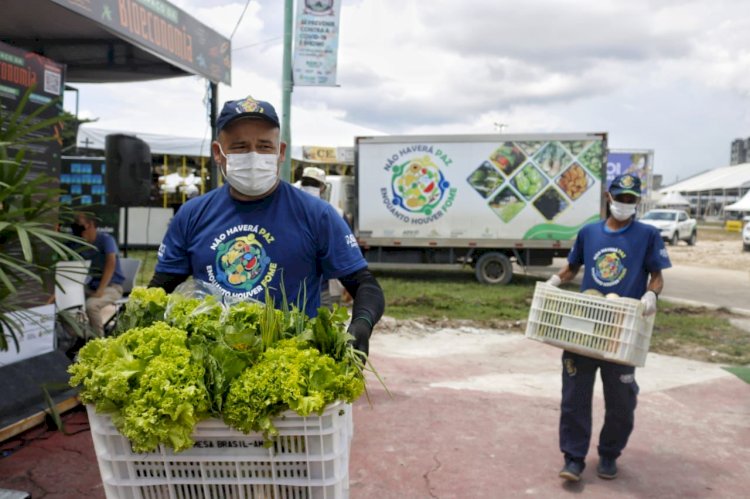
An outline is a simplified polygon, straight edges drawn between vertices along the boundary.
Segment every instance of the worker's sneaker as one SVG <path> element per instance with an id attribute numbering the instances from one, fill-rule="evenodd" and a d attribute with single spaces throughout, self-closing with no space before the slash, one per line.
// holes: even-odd
<path id="1" fill-rule="evenodd" d="M 605 479 L 611 480 L 616 478 L 618 471 L 615 458 L 601 456 L 597 468 L 597 474 L 600 478 Z"/>
<path id="2" fill-rule="evenodd" d="M 582 472 L 585 466 L 582 461 L 572 460 L 566 460 L 565 465 L 559 473 L 559 477 L 572 482 L 576 482 L 580 481 Z"/>

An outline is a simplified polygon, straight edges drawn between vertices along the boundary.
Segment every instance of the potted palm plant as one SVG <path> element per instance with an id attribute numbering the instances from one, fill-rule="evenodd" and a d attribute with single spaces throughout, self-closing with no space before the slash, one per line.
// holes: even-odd
<path id="1" fill-rule="evenodd" d="M 57 100 L 38 107 L 30 113 L 25 112 L 31 93 L 31 89 L 23 95 L 14 111 L 0 108 L 0 326 L 3 330 L 0 336 L 0 351 L 8 350 L 11 341 L 18 350 L 18 338 L 23 332 L 17 315 L 30 305 L 29 300 L 21 291 L 33 287 L 40 290 L 50 290 L 54 274 L 53 268 L 56 261 L 81 259 L 80 255 L 66 244 L 70 242 L 83 243 L 81 239 L 57 230 L 59 224 L 72 219 L 72 210 L 59 202 L 60 192 L 56 180 L 52 175 L 34 172 L 29 157 L 30 148 L 45 142 L 59 139 L 55 134 L 50 134 L 49 130 L 60 130 L 67 118 L 59 116 L 43 118 L 45 112 L 52 106 L 60 106 Z M 43 297 L 36 296 L 37 303 L 30 303 L 36 305 L 44 302 Z"/>

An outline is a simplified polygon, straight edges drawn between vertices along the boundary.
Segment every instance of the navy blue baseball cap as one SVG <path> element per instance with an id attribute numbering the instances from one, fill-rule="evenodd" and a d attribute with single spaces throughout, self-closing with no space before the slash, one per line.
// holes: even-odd
<path id="1" fill-rule="evenodd" d="M 631 174 L 623 174 L 625 175 L 620 175 L 614 178 L 609 188 L 609 192 L 614 196 L 621 194 L 631 194 L 640 197 L 641 195 L 641 181 L 639 177 Z"/>
<path id="2" fill-rule="evenodd" d="M 224 105 L 216 121 L 217 130 L 221 131 L 229 124 L 237 119 L 244 118 L 258 118 L 266 120 L 278 128 L 280 127 L 278 116 L 273 106 L 269 102 L 256 100 L 249 96 L 243 99 L 231 101 L 227 101 Z"/>

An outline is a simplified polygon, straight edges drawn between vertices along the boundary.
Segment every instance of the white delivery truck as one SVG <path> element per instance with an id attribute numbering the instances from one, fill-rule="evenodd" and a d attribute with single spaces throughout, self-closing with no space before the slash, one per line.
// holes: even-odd
<path id="1" fill-rule="evenodd" d="M 581 226 L 604 217 L 605 210 L 602 179 L 606 177 L 607 137 L 605 133 L 580 134 L 408 136 L 357 137 L 355 144 L 355 169 L 353 203 L 342 203 L 345 212 L 351 210 L 354 230 L 366 259 L 375 267 L 396 267 L 426 265 L 472 265 L 480 283 L 507 284 L 512 276 L 512 262 L 522 266 L 550 265 L 554 257 L 567 255 Z"/>

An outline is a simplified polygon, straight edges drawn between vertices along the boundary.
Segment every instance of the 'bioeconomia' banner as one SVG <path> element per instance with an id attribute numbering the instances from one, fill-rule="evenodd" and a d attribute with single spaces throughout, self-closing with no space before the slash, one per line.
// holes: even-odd
<path id="1" fill-rule="evenodd" d="M 99 23 L 140 47 L 190 72 L 202 75 L 217 83 L 231 84 L 231 52 L 230 41 L 165 0 L 51 0 L 60 5 Z"/>
<path id="2" fill-rule="evenodd" d="M 297 9 L 295 33 L 295 46 L 293 68 L 293 75 L 294 85 L 301 86 L 336 86 L 338 40 L 341 0 L 299 0 Z"/>

